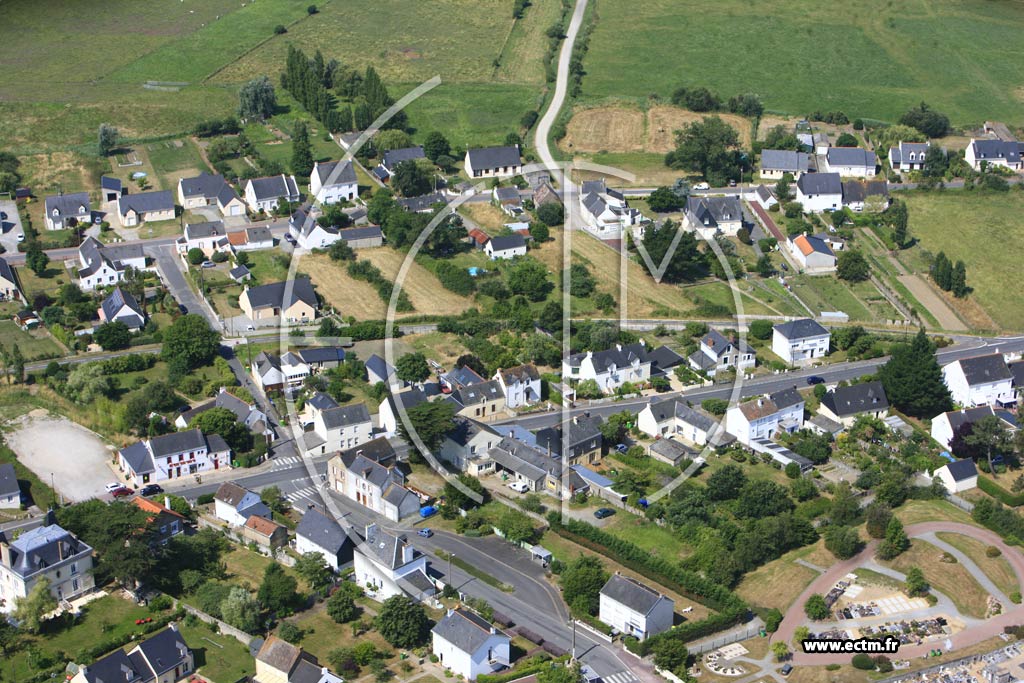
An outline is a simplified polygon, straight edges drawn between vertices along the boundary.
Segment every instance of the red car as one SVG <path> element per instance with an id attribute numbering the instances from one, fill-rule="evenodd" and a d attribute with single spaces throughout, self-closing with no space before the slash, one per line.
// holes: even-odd
<path id="1" fill-rule="evenodd" d="M 126 497 L 134 494 L 134 490 L 130 488 L 122 486 L 112 491 L 111 494 L 114 498 Z"/>

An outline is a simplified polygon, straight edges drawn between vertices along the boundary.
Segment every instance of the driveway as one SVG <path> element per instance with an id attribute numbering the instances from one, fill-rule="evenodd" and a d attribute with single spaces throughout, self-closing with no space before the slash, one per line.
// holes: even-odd
<path id="1" fill-rule="evenodd" d="M 18 249 L 18 242 L 17 237 L 24 234 L 17 205 L 14 201 L 8 200 L 0 200 L 0 245 L 2 245 L 5 253 L 17 253 Z"/>

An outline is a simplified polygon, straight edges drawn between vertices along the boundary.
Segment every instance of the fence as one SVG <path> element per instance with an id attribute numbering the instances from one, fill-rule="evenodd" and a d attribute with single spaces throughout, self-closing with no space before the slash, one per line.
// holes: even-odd
<path id="1" fill-rule="evenodd" d="M 687 648 L 690 653 L 696 654 L 700 654 L 714 650 L 726 645 L 744 640 L 759 635 L 762 627 L 759 621 L 742 629 L 734 630 L 728 633 L 700 641 L 687 644 Z"/>
<path id="2" fill-rule="evenodd" d="M 187 612 L 195 616 L 205 623 L 217 625 L 219 632 L 233 637 L 247 647 L 255 637 L 187 604 L 178 602 L 176 606 L 180 606 Z"/>
<path id="3" fill-rule="evenodd" d="M 948 501 L 965 511 L 969 513 L 973 511 L 974 507 L 974 504 L 952 493 L 948 493 L 946 497 Z"/>

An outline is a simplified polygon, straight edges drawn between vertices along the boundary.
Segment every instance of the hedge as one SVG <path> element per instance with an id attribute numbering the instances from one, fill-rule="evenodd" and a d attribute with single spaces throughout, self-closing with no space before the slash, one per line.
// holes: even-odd
<path id="1" fill-rule="evenodd" d="M 1024 504 L 1024 493 L 1014 494 L 1000 487 L 996 482 L 989 478 L 979 474 L 978 479 L 978 487 L 984 492 L 1006 505 L 1013 507 L 1018 507 Z"/>
<path id="2" fill-rule="evenodd" d="M 540 656 L 535 656 L 532 660 L 523 665 L 500 674 L 480 674 L 477 678 L 477 683 L 505 683 L 537 673 L 546 668 L 551 666 L 551 661 L 546 658 L 541 659 Z"/>

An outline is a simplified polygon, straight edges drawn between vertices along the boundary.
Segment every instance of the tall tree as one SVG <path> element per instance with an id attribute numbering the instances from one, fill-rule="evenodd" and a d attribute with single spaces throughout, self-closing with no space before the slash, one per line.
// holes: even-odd
<path id="1" fill-rule="evenodd" d="M 446 137 L 439 131 L 433 131 L 425 137 L 423 144 L 424 153 L 428 159 L 436 163 L 439 156 L 448 156 L 451 150 L 450 144 Z"/>
<path id="2" fill-rule="evenodd" d="M 683 230 L 675 249 L 669 257 L 662 276 L 663 282 L 674 283 L 692 281 L 704 275 L 706 266 L 706 259 L 699 249 L 697 239 L 692 232 Z M 659 268 L 668 254 L 677 232 L 681 230 L 681 225 L 671 220 L 667 220 L 660 226 L 651 226 L 646 229 L 642 242 L 655 268 Z"/>
<path id="3" fill-rule="evenodd" d="M 258 602 L 252 598 L 248 590 L 240 586 L 233 586 L 221 604 L 220 611 L 223 619 L 230 625 L 247 633 L 252 633 L 258 630 L 260 625 L 260 607 Z M 275 564 L 271 566 L 280 566 Z"/>
<path id="4" fill-rule="evenodd" d="M 407 197 L 419 196 L 429 193 L 432 187 L 430 176 L 414 160 L 407 160 L 398 164 L 391 179 L 391 185 L 401 195 Z"/>
<path id="5" fill-rule="evenodd" d="M 969 289 L 966 280 L 966 268 L 963 260 L 957 260 L 951 276 L 950 289 L 956 298 L 962 298 L 968 295 Z"/>
<path id="6" fill-rule="evenodd" d="M 890 403 L 900 410 L 914 417 L 931 417 L 948 410 L 952 407 L 951 397 L 943 379 L 942 372 L 935 355 L 935 347 L 922 328 L 910 344 L 902 343 L 894 346 L 889 361 L 880 368 L 878 374 Z"/>
<path id="7" fill-rule="evenodd" d="M 281 565 L 275 562 L 266 567 L 259 589 L 257 597 L 259 601 L 267 610 L 281 615 L 289 613 L 298 603 L 300 598 L 297 592 L 297 582 L 294 577 L 286 573 Z"/>
<path id="8" fill-rule="evenodd" d="M 963 438 L 967 446 L 974 449 L 979 455 L 983 454 L 987 460 L 989 471 L 994 473 L 993 464 L 993 457 L 1009 454 L 1012 450 L 1012 439 L 1000 418 L 994 415 L 990 415 L 973 423 L 969 434 Z"/>
<path id="9" fill-rule="evenodd" d="M 411 425 L 429 451 L 435 451 L 440 445 L 444 436 L 453 429 L 453 422 L 454 410 L 450 402 L 444 401 L 437 401 L 433 402 L 424 402 L 411 407 L 407 411 Z M 399 420 L 398 429 L 400 435 L 407 443 L 412 443 L 411 437 L 404 420 Z"/>
<path id="10" fill-rule="evenodd" d="M 393 646 L 403 648 L 411 648 L 421 645 L 428 637 L 430 626 L 430 621 L 422 605 L 403 595 L 396 595 L 385 600 L 380 609 L 375 622 L 378 631 Z"/>
<path id="11" fill-rule="evenodd" d="M 291 164 L 293 172 L 298 176 L 303 177 L 309 177 L 313 169 L 314 163 L 308 129 L 305 122 L 300 121 L 296 123 L 292 138 L 293 147 L 292 152 Z"/>
<path id="12" fill-rule="evenodd" d="M 98 134 L 98 150 L 100 156 L 109 156 L 117 147 L 119 139 L 119 133 L 118 129 L 108 124 L 103 123 L 99 125 Z"/>
<path id="13" fill-rule="evenodd" d="M 414 383 L 419 383 L 424 381 L 429 378 L 431 374 L 431 370 L 423 353 L 417 352 L 404 354 L 396 361 L 395 368 L 397 377 L 407 382 Z"/>
<path id="14" fill-rule="evenodd" d="M 239 108 L 238 113 L 240 118 L 252 120 L 265 120 L 274 114 L 277 105 L 274 87 L 269 78 L 265 75 L 246 82 L 239 91 Z"/>
<path id="15" fill-rule="evenodd" d="M 219 347 L 220 336 L 216 331 L 211 329 L 205 318 L 199 314 L 189 313 L 175 320 L 164 333 L 161 355 L 168 363 L 172 372 L 180 373 L 179 376 L 211 362 L 216 355 Z"/>
<path id="16" fill-rule="evenodd" d="M 50 581 L 46 576 L 38 580 L 26 596 L 15 598 L 13 617 L 23 629 L 30 633 L 38 633 L 41 628 L 44 615 L 56 609 L 58 604 L 56 598 L 51 594 Z"/>
<path id="17" fill-rule="evenodd" d="M 699 172 L 713 185 L 724 185 L 729 179 L 738 180 L 740 175 L 739 138 L 737 132 L 718 116 L 711 116 L 690 124 L 676 134 L 676 148 L 666 156 L 665 163 L 671 167 Z"/>
<path id="18" fill-rule="evenodd" d="M 595 557 L 582 555 L 566 565 L 560 577 L 563 599 L 577 613 L 594 615 L 598 612 L 600 590 L 608 580 L 608 575 L 600 561 Z"/>
<path id="19" fill-rule="evenodd" d="M 39 243 L 33 240 L 26 251 L 25 262 L 29 269 L 38 276 L 42 276 L 45 272 L 48 266 L 50 260 L 48 256 L 42 249 Z"/>
<path id="20" fill-rule="evenodd" d="M 879 558 L 885 560 L 889 560 L 894 558 L 909 548 L 910 542 L 906 534 L 903 526 L 899 519 L 893 516 L 888 523 L 884 541 L 879 545 L 877 553 Z"/>

